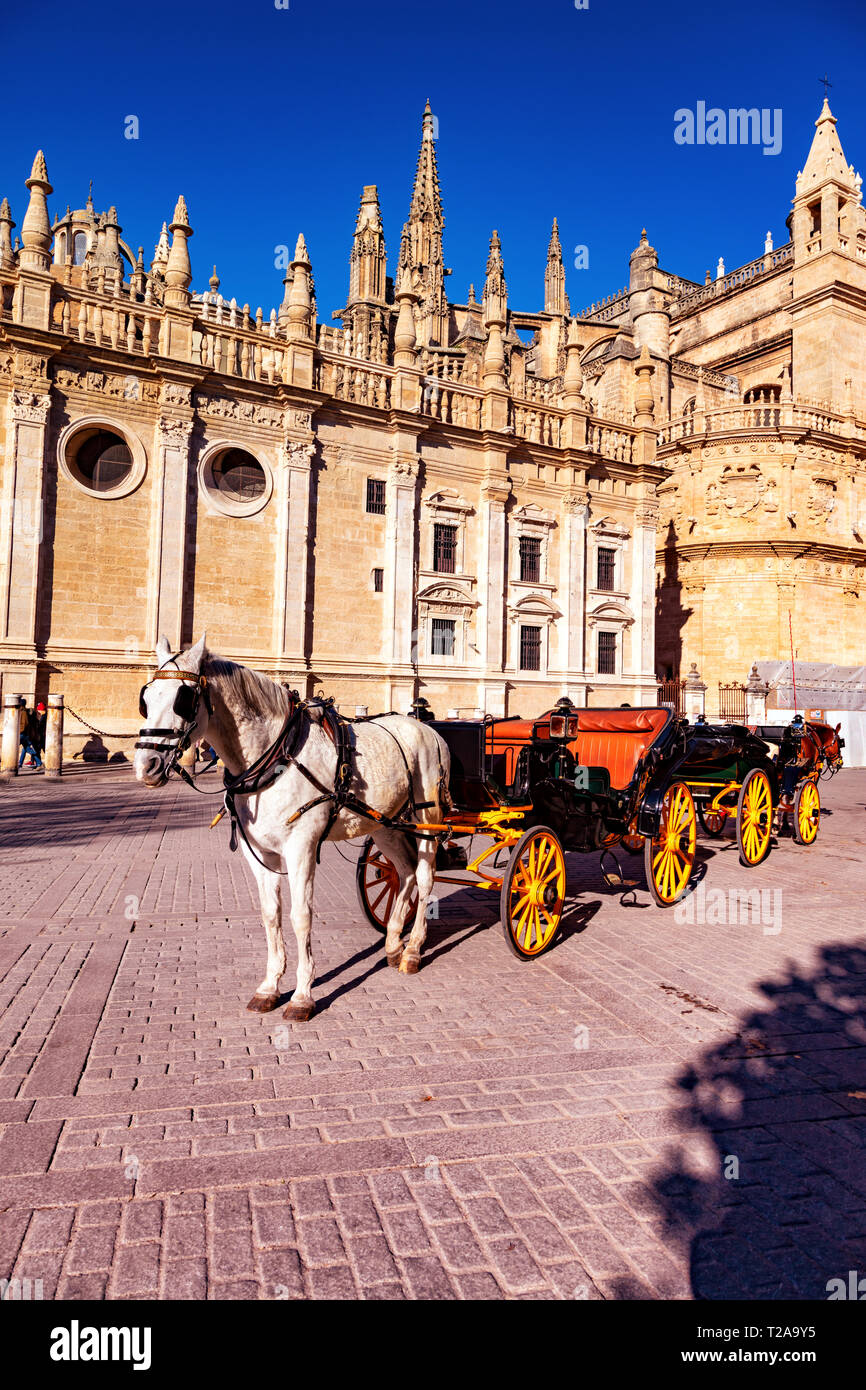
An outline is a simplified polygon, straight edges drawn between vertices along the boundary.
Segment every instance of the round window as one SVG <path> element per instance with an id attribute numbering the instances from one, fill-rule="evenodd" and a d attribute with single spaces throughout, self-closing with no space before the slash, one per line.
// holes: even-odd
<path id="1" fill-rule="evenodd" d="M 267 483 L 265 472 L 260 463 L 249 453 L 241 449 L 233 448 L 225 451 L 213 460 L 210 470 L 215 488 L 229 501 L 243 503 L 251 503 L 262 497 L 266 491 Z"/>
<path id="2" fill-rule="evenodd" d="M 93 492 L 109 492 L 121 486 L 133 472 L 133 458 L 129 446 L 121 435 L 105 429 L 91 429 L 82 432 L 72 440 L 67 456 L 68 466 L 79 482 Z"/>

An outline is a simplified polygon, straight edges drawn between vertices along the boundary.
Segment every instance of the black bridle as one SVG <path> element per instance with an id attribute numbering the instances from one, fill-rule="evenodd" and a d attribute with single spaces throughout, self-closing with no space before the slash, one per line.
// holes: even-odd
<path id="1" fill-rule="evenodd" d="M 180 756 L 190 745 L 192 732 L 197 721 L 202 700 L 210 715 L 211 707 L 205 676 L 183 671 L 178 668 L 170 670 L 165 666 L 155 672 L 151 680 L 143 685 L 139 694 L 139 712 L 142 718 L 148 718 L 145 693 L 149 685 L 160 679 L 169 679 L 180 683 L 173 704 L 173 713 L 184 722 L 180 729 L 148 727 L 140 728 L 140 738 L 135 745 L 135 749 L 145 749 L 169 754 L 165 766 L 166 776 L 173 768 L 184 776 L 184 770 L 176 765 Z M 170 657 L 169 662 L 176 662 L 176 658 Z M 164 740 L 160 742 L 151 741 L 157 738 Z"/>

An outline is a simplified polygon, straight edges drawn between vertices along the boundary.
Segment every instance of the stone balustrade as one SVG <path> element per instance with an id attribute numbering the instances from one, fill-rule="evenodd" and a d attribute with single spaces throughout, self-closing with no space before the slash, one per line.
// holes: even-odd
<path id="1" fill-rule="evenodd" d="M 761 276 L 772 273 L 788 263 L 793 263 L 793 242 L 773 251 L 765 253 L 751 262 L 703 286 L 688 291 L 676 300 L 671 307 L 671 319 L 675 320 L 691 312 L 702 303 L 716 300 L 738 290 Z"/>
<path id="2" fill-rule="evenodd" d="M 663 422 L 657 432 L 657 445 L 660 450 L 695 436 L 726 434 L 759 429 L 777 433 L 783 430 L 806 431 L 862 440 L 866 439 L 866 424 L 831 408 L 824 403 L 802 400 L 783 402 L 770 400 L 765 391 L 761 398 L 751 403 L 713 406 L 703 411 L 695 411 L 679 419 Z"/>
<path id="3" fill-rule="evenodd" d="M 587 423 L 587 446 L 588 450 L 619 462 L 632 462 L 634 455 L 634 433 L 628 429 L 621 426 L 609 425 L 591 418 Z"/>

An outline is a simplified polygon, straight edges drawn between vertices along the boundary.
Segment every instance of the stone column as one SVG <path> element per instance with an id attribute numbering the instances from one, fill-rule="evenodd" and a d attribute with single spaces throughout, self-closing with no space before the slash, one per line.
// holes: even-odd
<path id="1" fill-rule="evenodd" d="M 46 740 L 44 757 L 45 777 L 49 779 L 59 779 L 62 774 L 63 750 L 64 698 L 62 694 L 49 694 L 46 725 Z"/>
<path id="2" fill-rule="evenodd" d="M 585 673 L 586 591 L 586 530 L 589 514 L 589 493 L 570 493 L 564 499 L 564 520 L 560 562 L 560 601 L 565 629 L 565 649 L 563 665 L 571 699 L 571 678 Z"/>
<path id="3" fill-rule="evenodd" d="M 404 437 L 394 442 L 394 454 L 387 485 L 386 546 L 384 577 L 383 652 L 391 668 L 389 675 L 391 702 L 397 704 L 399 712 L 405 712 L 414 697 L 415 672 L 423 642 L 415 626 L 416 554 L 416 521 L 419 466 L 414 439 L 410 441 Z"/>
<path id="4" fill-rule="evenodd" d="M 684 713 L 693 724 L 699 716 L 705 715 L 705 697 L 707 686 L 701 679 L 696 663 L 692 662 L 688 673 L 685 679 L 684 698 Z"/>
<path id="5" fill-rule="evenodd" d="M 189 454 L 189 442 L 192 430 L 192 419 L 160 414 L 156 438 L 157 448 L 150 572 L 147 632 L 149 644 L 152 648 L 163 634 L 174 652 L 180 649 L 184 592 Z"/>
<path id="6" fill-rule="evenodd" d="M 637 504 L 634 516 L 631 563 L 631 604 L 635 619 L 635 627 L 632 643 L 632 672 L 636 688 L 655 689 L 655 594 L 654 590 L 656 539 L 659 510 L 654 498 L 649 496 Z"/>
<path id="7" fill-rule="evenodd" d="M 306 665 L 306 628 L 311 530 L 310 502 L 312 461 L 315 451 L 315 440 L 308 435 L 306 439 L 285 442 L 281 451 L 281 466 L 278 484 L 278 538 L 274 592 L 274 616 L 273 643 L 275 652 L 288 663 L 302 666 Z M 307 412 L 305 416 L 308 425 L 311 418 Z"/>
<path id="8" fill-rule="evenodd" d="M 14 384 L 9 407 L 2 501 L 2 551 L 0 557 L 2 588 L 0 595 L 0 632 L 7 654 L 35 660 L 39 569 L 43 520 L 44 459 L 50 398 L 47 381 L 40 377 L 25 387 Z M 45 367 L 40 359 L 39 370 Z"/>
<path id="9" fill-rule="evenodd" d="M 488 474 L 481 491 L 482 556 L 479 572 L 479 587 L 481 602 L 479 633 L 481 640 L 481 662 L 486 674 L 494 676 L 502 672 L 507 661 L 505 622 L 506 563 L 507 553 L 505 507 L 511 491 L 511 483 L 504 471 L 499 475 Z"/>
<path id="10" fill-rule="evenodd" d="M 746 687 L 746 724 L 749 726 L 762 724 L 766 722 L 767 710 L 766 706 L 769 687 L 767 683 L 761 681 L 758 673 L 757 664 L 753 663 Z"/>
<path id="11" fill-rule="evenodd" d="M 19 705 L 20 695 L 16 693 L 4 694 L 3 702 L 2 750 L 0 750 L 0 782 L 5 782 L 18 775 L 18 759 L 20 755 L 20 724 Z"/>

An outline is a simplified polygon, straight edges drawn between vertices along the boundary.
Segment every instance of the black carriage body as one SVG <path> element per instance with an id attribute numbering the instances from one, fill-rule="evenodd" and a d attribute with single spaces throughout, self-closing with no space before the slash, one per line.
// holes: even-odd
<path id="1" fill-rule="evenodd" d="M 699 801 L 712 800 L 718 789 L 730 783 L 739 788 L 751 770 L 758 768 L 768 775 L 774 804 L 778 798 L 779 777 L 778 766 L 764 737 L 764 728 L 751 729 L 737 724 L 715 725 L 697 723 L 686 728 L 686 751 L 678 766 L 678 773 L 690 786 Z"/>
<path id="2" fill-rule="evenodd" d="M 526 806 L 525 825 L 546 825 L 556 831 L 566 851 L 594 852 L 625 836 L 634 825 L 640 834 L 651 836 L 658 832 L 663 798 L 685 750 L 685 723 L 665 707 L 571 710 L 565 737 L 551 737 L 551 711 L 535 720 L 485 718 L 479 721 L 436 721 L 432 724 L 451 750 L 450 794 L 461 811 L 477 811 L 505 805 Z"/>

